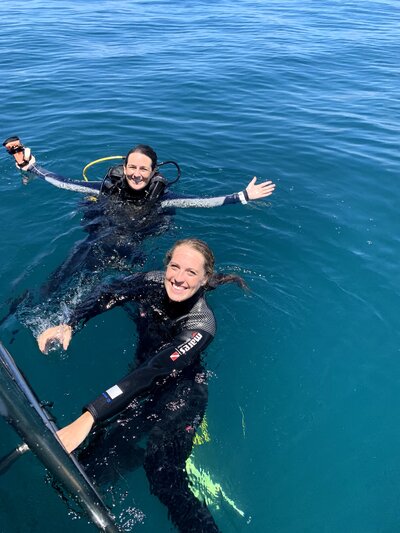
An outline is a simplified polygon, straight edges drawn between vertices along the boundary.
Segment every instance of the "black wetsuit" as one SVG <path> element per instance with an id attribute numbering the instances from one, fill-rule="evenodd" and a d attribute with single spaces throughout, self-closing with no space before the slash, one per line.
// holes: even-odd
<path id="1" fill-rule="evenodd" d="M 105 429 L 97 432 L 89 445 L 80 455 L 79 459 L 97 483 L 111 478 L 125 468 L 137 466 L 138 457 L 142 456 L 144 468 L 150 484 L 150 489 L 168 508 L 170 518 L 181 532 L 218 532 L 217 527 L 207 507 L 194 496 L 189 487 L 185 464 L 191 452 L 196 428 L 201 422 L 205 412 L 207 401 L 206 373 L 201 361 L 201 353 L 213 339 L 215 332 L 215 320 L 212 312 L 207 305 L 201 290 L 189 299 L 178 303 L 170 301 L 165 291 L 162 271 L 129 276 L 97 291 L 80 304 L 72 313 L 69 323 L 75 329 L 90 318 L 116 306 L 137 303 L 133 317 L 137 325 L 138 335 L 135 369 L 121 380 L 109 388 L 83 408 L 92 414 L 96 423 L 103 422 L 118 415 L 118 419 Z"/>

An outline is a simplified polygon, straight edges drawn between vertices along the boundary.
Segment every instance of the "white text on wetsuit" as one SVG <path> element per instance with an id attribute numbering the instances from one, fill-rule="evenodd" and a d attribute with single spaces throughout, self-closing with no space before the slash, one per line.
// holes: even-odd
<path id="1" fill-rule="evenodd" d="M 170 357 L 173 361 L 177 359 L 179 356 L 184 354 L 187 352 L 197 344 L 202 338 L 202 334 L 198 332 L 191 334 L 194 336 L 189 340 L 177 347 L 177 349 Z"/>

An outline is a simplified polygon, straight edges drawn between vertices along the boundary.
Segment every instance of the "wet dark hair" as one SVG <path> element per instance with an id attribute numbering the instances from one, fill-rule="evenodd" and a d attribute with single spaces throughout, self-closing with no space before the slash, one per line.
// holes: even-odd
<path id="1" fill-rule="evenodd" d="M 133 153 L 140 153 L 150 158 L 152 162 L 152 170 L 156 169 L 157 163 L 157 155 L 153 148 L 148 145 L 140 144 L 138 145 L 137 145 L 129 151 L 125 157 L 124 164 L 127 165 L 129 156 Z"/>
<path id="2" fill-rule="evenodd" d="M 243 289 L 248 289 L 248 287 L 244 280 L 240 276 L 233 274 L 214 273 L 215 260 L 214 255 L 208 244 L 201 240 L 196 238 L 185 238 L 187 239 L 178 240 L 165 255 L 165 265 L 167 266 L 171 260 L 173 254 L 177 247 L 184 245 L 188 246 L 199 252 L 204 257 L 204 267 L 207 278 L 207 282 L 205 288 L 209 290 L 213 290 L 219 285 L 227 283 L 235 283 Z"/>

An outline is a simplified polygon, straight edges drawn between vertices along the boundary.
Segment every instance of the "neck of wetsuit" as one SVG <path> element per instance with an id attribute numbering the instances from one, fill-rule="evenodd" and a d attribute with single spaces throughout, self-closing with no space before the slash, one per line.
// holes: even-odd
<path id="1" fill-rule="evenodd" d="M 168 310 L 168 314 L 172 317 L 177 317 L 182 316 L 188 313 L 198 301 L 198 300 L 204 296 L 204 288 L 200 288 L 194 295 L 187 299 L 180 302 L 176 302 L 169 299 L 167 293 L 165 293 L 165 297 L 166 309 Z"/>

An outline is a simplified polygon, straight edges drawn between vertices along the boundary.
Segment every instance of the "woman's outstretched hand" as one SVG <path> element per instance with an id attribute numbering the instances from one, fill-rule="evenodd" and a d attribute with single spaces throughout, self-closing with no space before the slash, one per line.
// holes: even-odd
<path id="1" fill-rule="evenodd" d="M 30 148 L 24 147 L 20 140 L 18 136 L 12 136 L 5 140 L 3 144 L 10 155 L 11 154 L 14 158 L 15 163 L 18 169 L 24 171 L 28 171 L 36 162 L 35 158 L 32 154 Z"/>
<path id="2" fill-rule="evenodd" d="M 32 166 L 36 163 L 36 159 L 35 158 L 31 153 L 31 149 L 26 147 L 22 150 L 24 151 L 14 155 L 16 162 L 16 164 L 17 168 L 23 171 L 29 171 Z M 18 158 L 16 157 L 19 156 Z"/>
<path id="3" fill-rule="evenodd" d="M 42 332 L 37 338 L 38 345 L 41 352 L 46 354 L 48 353 L 49 345 L 52 342 L 57 341 L 62 346 L 64 350 L 67 350 L 72 337 L 72 327 L 65 324 L 61 324 L 61 325 L 49 328 Z"/>
<path id="4" fill-rule="evenodd" d="M 86 410 L 82 415 L 73 422 L 58 431 L 57 434 L 67 452 L 70 453 L 76 449 L 85 439 L 90 432 L 92 428 L 94 423 L 94 419 L 92 415 Z"/>
<path id="5" fill-rule="evenodd" d="M 257 178 L 258 177 L 254 177 L 251 181 L 246 188 L 246 191 L 250 200 L 254 200 L 262 198 L 269 196 L 274 192 L 275 188 L 275 184 L 271 181 L 267 181 L 256 184 Z"/>

